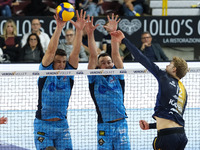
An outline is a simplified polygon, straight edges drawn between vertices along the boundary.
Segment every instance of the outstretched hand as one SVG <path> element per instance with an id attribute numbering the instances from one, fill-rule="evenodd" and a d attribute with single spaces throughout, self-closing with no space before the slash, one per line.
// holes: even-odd
<path id="1" fill-rule="evenodd" d="M 109 23 L 105 25 L 104 27 L 104 29 L 105 27 L 108 32 L 112 32 L 117 30 L 117 26 L 120 20 L 119 18 L 118 20 L 118 15 L 114 16 L 114 13 L 112 13 L 112 17 L 110 18 L 108 14 L 107 16 L 108 22 Z"/>
<path id="2" fill-rule="evenodd" d="M 119 30 L 117 31 L 115 31 L 110 33 L 113 41 L 116 42 L 121 43 L 122 39 L 126 38 L 125 37 L 123 33 Z"/>
<path id="3" fill-rule="evenodd" d="M 144 120 L 140 120 L 139 123 L 141 129 L 144 130 L 148 130 L 149 128 L 149 124 Z"/>
<path id="4" fill-rule="evenodd" d="M 54 18 L 56 21 L 58 28 L 63 28 L 65 26 L 66 22 L 61 20 L 59 17 L 60 16 L 56 13 L 54 16 Z"/>
<path id="5" fill-rule="evenodd" d="M 71 23 L 75 26 L 76 30 L 83 30 L 83 28 L 85 27 L 86 19 L 85 21 L 86 11 L 84 11 L 84 14 L 82 9 L 79 16 L 78 10 L 76 10 L 77 21 L 75 22 L 72 20 L 70 20 L 70 24 Z"/>
<path id="6" fill-rule="evenodd" d="M 93 34 L 93 31 L 100 25 L 98 24 L 94 26 L 93 23 L 93 16 L 92 16 L 90 21 L 90 16 L 88 14 L 87 18 L 87 21 L 85 26 L 85 30 L 89 36 L 92 32 Z"/>

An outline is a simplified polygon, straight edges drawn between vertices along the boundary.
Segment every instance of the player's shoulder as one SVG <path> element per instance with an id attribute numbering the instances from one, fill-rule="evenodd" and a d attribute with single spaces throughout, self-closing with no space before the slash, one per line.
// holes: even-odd
<path id="1" fill-rule="evenodd" d="M 50 65 L 46 66 L 45 67 L 42 63 L 42 61 L 39 66 L 39 70 L 53 70 L 53 64 L 51 63 Z"/>

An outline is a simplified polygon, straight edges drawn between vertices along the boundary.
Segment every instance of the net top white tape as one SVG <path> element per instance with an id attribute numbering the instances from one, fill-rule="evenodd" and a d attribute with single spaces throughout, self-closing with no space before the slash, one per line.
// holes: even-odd
<path id="1" fill-rule="evenodd" d="M 93 69 L 89 70 L 49 70 L 31 71 L 0 71 L 0 77 L 7 76 L 66 76 L 83 75 L 114 75 L 127 74 L 144 73 L 148 73 L 148 70 L 146 69 Z M 200 68 L 199 67 L 197 68 L 189 68 L 189 72 L 194 73 L 192 72 L 198 73 L 196 72 L 200 72 Z"/>

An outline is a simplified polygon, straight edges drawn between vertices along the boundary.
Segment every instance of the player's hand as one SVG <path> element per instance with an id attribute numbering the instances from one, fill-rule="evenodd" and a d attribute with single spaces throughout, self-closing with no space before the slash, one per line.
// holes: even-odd
<path id="1" fill-rule="evenodd" d="M 109 33 L 117 30 L 117 26 L 120 20 L 119 18 L 118 20 L 118 15 L 114 16 L 114 13 L 112 13 L 112 17 L 110 18 L 108 14 L 107 16 L 108 20 L 108 24 L 103 27 L 106 28 L 106 29 Z"/>
<path id="2" fill-rule="evenodd" d="M 144 130 L 148 130 L 149 128 L 149 124 L 144 120 L 140 120 L 139 123 L 141 129 Z"/>
<path id="3" fill-rule="evenodd" d="M 93 16 L 92 16 L 90 21 L 90 17 L 88 14 L 87 18 L 86 22 L 87 21 L 85 26 L 85 30 L 89 36 L 91 34 L 95 31 L 94 30 L 100 25 L 98 24 L 94 26 L 93 23 Z"/>
<path id="4" fill-rule="evenodd" d="M 79 16 L 78 11 L 77 9 L 76 11 L 77 21 L 75 22 L 72 20 L 69 21 L 75 26 L 76 30 L 83 30 L 84 26 L 85 28 L 86 19 L 85 21 L 86 11 L 83 12 L 82 8 Z"/>
<path id="5" fill-rule="evenodd" d="M 1 117 L 0 120 L 0 124 L 6 124 L 7 122 L 7 117 Z"/>
<path id="6" fill-rule="evenodd" d="M 110 33 L 111 35 L 111 40 L 115 42 L 121 43 L 122 39 L 126 38 L 125 37 L 123 33 L 119 30 L 117 31 L 115 31 Z"/>
<path id="7" fill-rule="evenodd" d="M 61 20 L 59 17 L 60 16 L 56 13 L 54 16 L 54 18 L 56 21 L 57 27 L 59 28 L 63 28 L 65 26 L 66 22 Z"/>

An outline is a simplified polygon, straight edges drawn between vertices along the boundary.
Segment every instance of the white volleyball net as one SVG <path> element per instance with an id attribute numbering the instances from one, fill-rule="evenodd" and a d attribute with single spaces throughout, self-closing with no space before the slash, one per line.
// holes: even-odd
<path id="1" fill-rule="evenodd" d="M 8 124 L 0 124 L 0 150 L 16 149 L 23 150 L 35 150 L 34 137 L 33 133 L 34 129 L 33 124 L 38 103 L 38 92 L 37 81 L 39 76 L 63 76 L 74 75 L 74 84 L 69 104 L 67 117 L 72 140 L 73 149 L 78 150 L 93 150 L 97 149 L 97 116 L 94 103 L 90 95 L 87 75 L 96 75 L 125 74 L 125 85 L 124 104 L 126 108 L 129 136 L 132 150 L 147 150 L 152 149 L 152 141 L 157 134 L 157 130 L 151 130 L 145 131 L 140 129 L 139 124 L 139 120 L 143 119 L 149 122 L 154 122 L 151 116 L 152 116 L 158 90 L 158 83 L 154 76 L 142 68 L 140 69 L 123 69 L 119 70 L 115 69 L 109 70 L 101 70 L 53 71 L 0 71 L 0 117 L 4 116 L 8 118 Z M 200 129 L 199 131 L 200 117 L 200 68 L 190 68 L 190 72 L 184 77 L 182 81 L 186 88 L 188 95 L 188 103 L 184 114 L 185 124 L 185 129 L 188 139 L 187 150 L 191 150 L 200 149 Z"/>

